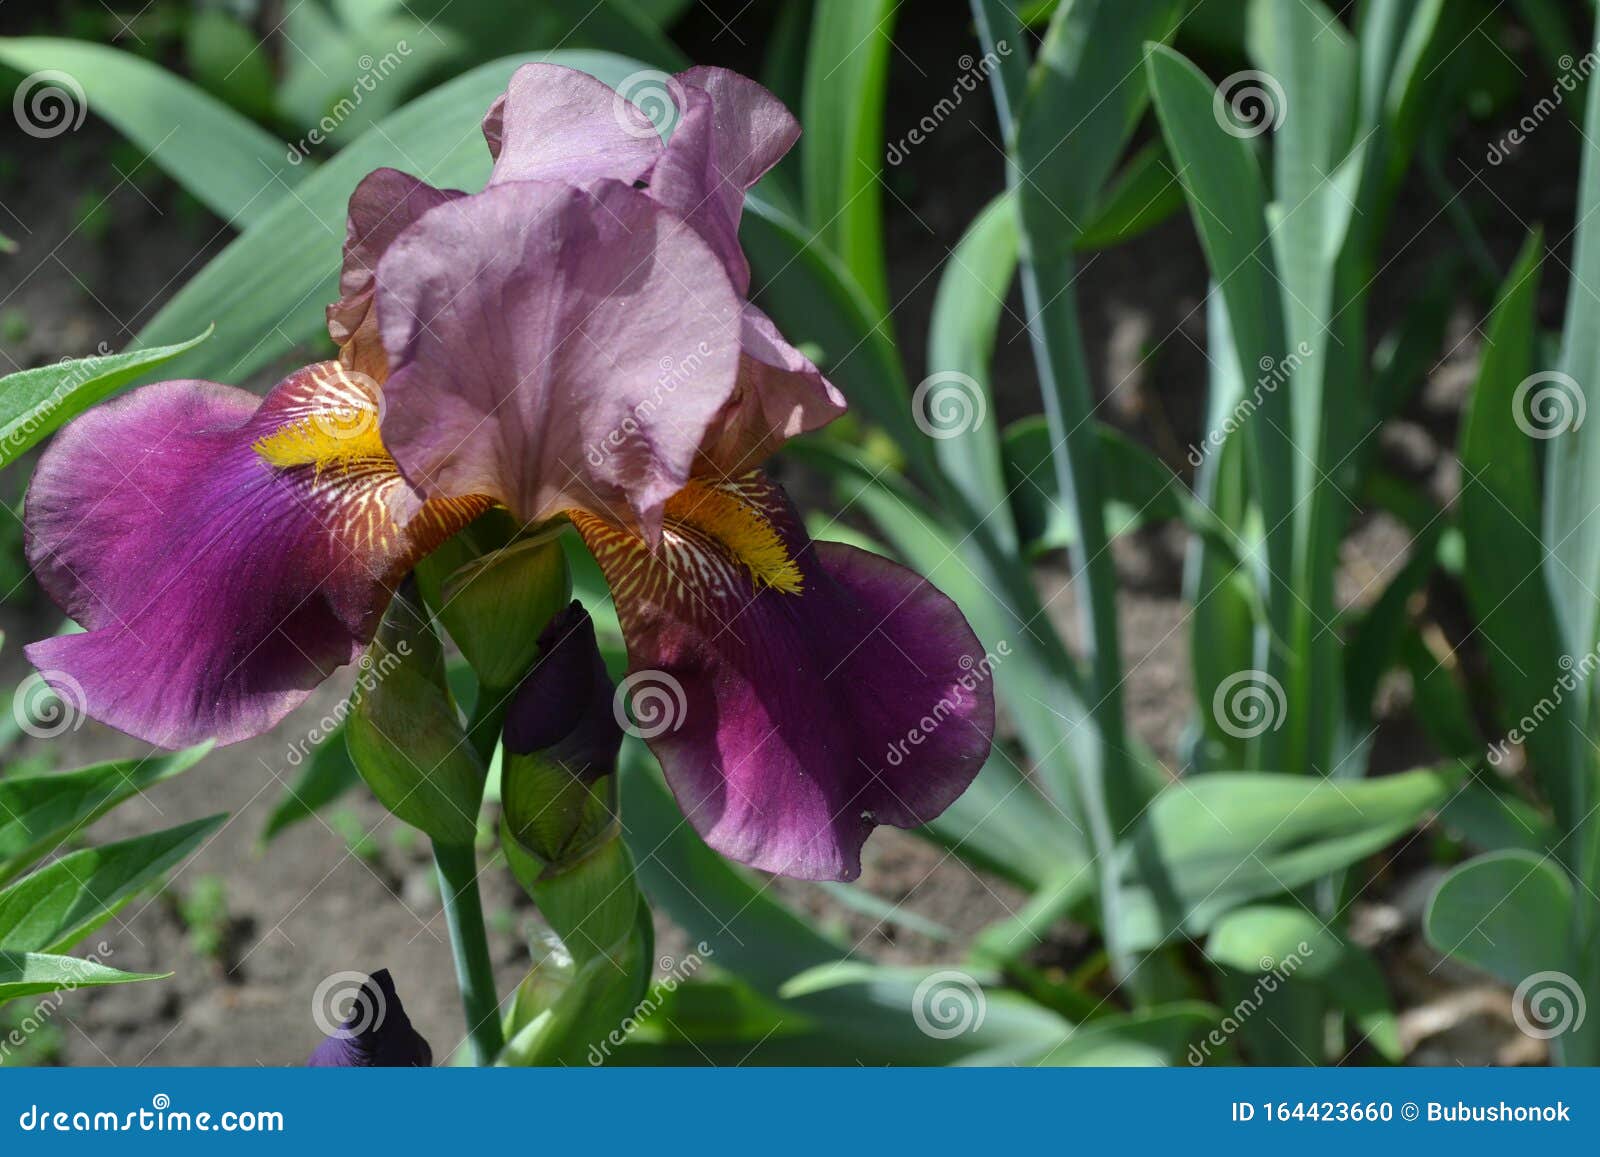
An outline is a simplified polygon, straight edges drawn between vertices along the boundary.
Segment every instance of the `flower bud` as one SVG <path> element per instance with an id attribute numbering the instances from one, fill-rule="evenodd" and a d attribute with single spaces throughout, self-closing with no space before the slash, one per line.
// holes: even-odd
<path id="1" fill-rule="evenodd" d="M 408 580 L 393 600 L 362 663 L 346 723 L 346 740 L 353 763 L 376 796 L 392 813 L 442 844 L 470 845 L 476 836 L 485 772 L 465 734 L 447 686 L 440 638 L 427 618 L 414 583 Z"/>
<path id="2" fill-rule="evenodd" d="M 613 686 L 599 651 L 592 621 L 581 604 L 574 602 L 551 619 L 538 639 L 538 660 L 517 689 L 508 711 L 503 735 L 505 747 L 501 791 L 506 833 L 544 866 L 572 861 L 603 837 L 614 821 L 610 784 L 601 782 L 613 773 L 623 736 L 612 706 Z"/>
<path id="3" fill-rule="evenodd" d="M 546 625 L 571 597 L 571 584 L 564 552 L 559 541 L 531 539 L 517 542 L 468 561 L 444 578 L 438 590 L 437 615 L 487 691 L 503 694 L 516 685 L 528 668 Z"/>
<path id="4" fill-rule="evenodd" d="M 367 977 L 355 991 L 341 1025 L 330 1032 L 308 1058 L 307 1067 L 431 1067 L 432 1051 L 428 1042 L 415 1030 L 406 1013 L 387 969 L 382 969 Z"/>

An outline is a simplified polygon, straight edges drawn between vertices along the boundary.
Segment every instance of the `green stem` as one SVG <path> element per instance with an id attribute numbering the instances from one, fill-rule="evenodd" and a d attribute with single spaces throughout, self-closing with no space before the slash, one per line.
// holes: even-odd
<path id="1" fill-rule="evenodd" d="M 467 1026 L 467 1037 L 472 1047 L 474 1063 L 481 1066 L 492 1064 L 503 1046 L 499 1009 L 476 875 L 476 857 L 472 847 L 435 843 L 433 849 Z"/>
<path id="2" fill-rule="evenodd" d="M 475 1065 L 492 1065 L 503 1046 L 500 1012 L 477 879 L 476 853 L 471 846 L 446 845 L 434 842 L 433 849 L 461 997 Z M 480 688 L 479 698 L 467 728 L 468 739 L 487 773 L 498 743 L 509 695 L 489 688 Z"/>

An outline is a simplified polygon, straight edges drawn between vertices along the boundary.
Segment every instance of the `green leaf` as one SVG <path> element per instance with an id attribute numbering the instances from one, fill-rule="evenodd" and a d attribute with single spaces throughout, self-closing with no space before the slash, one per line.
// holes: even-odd
<path id="1" fill-rule="evenodd" d="M 1427 813 L 1445 803 L 1460 777 L 1453 769 L 1413 771 L 1384 777 L 1340 783 L 1285 773 L 1214 772 L 1175 783 L 1152 804 L 1130 839 L 1119 845 L 1118 857 L 1125 879 L 1129 944 L 1147 949 L 1177 935 L 1197 936 L 1211 929 L 1223 915 L 1249 901 L 1288 892 L 1372 854 L 1413 827 Z M 1173 890 L 1172 896 L 1154 896 L 1138 871 L 1137 851 L 1160 857 Z"/>
<path id="2" fill-rule="evenodd" d="M 915 985 L 906 974 L 837 973 L 849 950 L 820 933 L 779 899 L 768 886 L 711 851 L 685 822 L 641 744 L 629 739 L 622 755 L 623 814 L 629 818 L 625 837 L 638 859 L 638 875 L 656 908 L 665 912 L 686 932 L 699 955 L 719 968 L 737 975 L 766 999 L 782 1001 L 784 1015 L 816 1026 L 837 1042 L 830 1056 L 837 1063 L 937 1063 L 967 1055 L 987 1041 L 1039 1027 L 1042 1018 L 1056 1019 L 1030 1004 L 1003 999 L 1004 1011 L 991 1010 L 993 1035 L 976 1040 L 966 1033 L 944 1041 L 924 1035 L 908 1012 Z M 816 969 L 836 983 L 801 983 L 790 1000 L 781 998 L 791 979 Z M 1056 1038 L 1046 1036 L 1039 1047 L 1046 1047 Z"/>
<path id="3" fill-rule="evenodd" d="M 0 884 L 8 883 L 42 857 L 126 799 L 193 766 L 212 748 L 208 743 L 169 755 L 107 762 L 64 773 L 9 777 L 0 780 Z"/>
<path id="4" fill-rule="evenodd" d="M 1578 686 L 1582 672 L 1572 674 L 1541 566 L 1541 497 L 1534 443 L 1518 425 L 1528 412 L 1528 401 L 1518 394 L 1534 369 L 1541 234 L 1535 230 L 1502 287 L 1487 328 L 1478 376 L 1464 421 L 1458 455 L 1463 470 L 1457 511 L 1467 551 L 1463 579 L 1476 622 L 1487 642 L 1486 654 L 1498 693 L 1499 723 L 1521 734 L 1540 784 L 1565 828 L 1580 819 L 1574 725 L 1565 695 Z M 1520 724 L 1528 716 L 1535 717 L 1532 727 Z"/>
<path id="5" fill-rule="evenodd" d="M 1474 781 L 1452 798 L 1439 814 L 1439 822 L 1478 851 L 1521 850 L 1543 855 L 1557 844 L 1558 838 L 1551 820 L 1530 804 L 1514 795 Z"/>
<path id="6" fill-rule="evenodd" d="M 161 831 L 102 846 L 83 849 L 58 859 L 0 891 L 0 952 L 60 952 L 110 918 L 121 904 L 197 849 L 227 818 L 221 814 Z"/>
<path id="7" fill-rule="evenodd" d="M 1065 1040 L 1031 1060 L 1018 1059 L 1018 1063 L 1057 1067 L 1140 1067 L 1177 1065 L 1181 1060 L 1196 1064 L 1190 1051 L 1205 1031 L 1219 1021 L 1218 1009 L 1199 1001 L 1181 1001 L 1126 1013 L 1115 1013 L 1081 1024 Z"/>
<path id="8" fill-rule="evenodd" d="M 809 222 L 861 286 L 874 311 L 874 322 L 887 325 L 889 299 L 879 183 L 884 154 L 884 111 L 892 28 L 899 5 L 891 0 L 816 0 L 812 21 L 802 119 L 805 130 L 800 143 L 805 177 L 805 201 Z"/>
<path id="9" fill-rule="evenodd" d="M 966 1064 L 991 1065 L 1016 1062 L 1048 1053 L 1073 1035 L 1073 1026 L 1059 1015 L 1001 988 L 985 986 L 995 978 L 939 966 L 889 966 L 854 960 L 837 960 L 805 970 L 783 986 L 780 996 L 803 1004 L 806 998 L 845 998 L 860 1002 L 862 1014 L 910 1025 L 925 1038 L 929 1064 L 937 1058 Z"/>
<path id="10" fill-rule="evenodd" d="M 1157 139 L 1146 145 L 1128 162 L 1104 191 L 1076 243 L 1079 251 L 1113 247 L 1131 240 L 1165 221 L 1184 207 L 1184 193 L 1164 143 Z"/>
<path id="11" fill-rule="evenodd" d="M 1324 922 L 1302 907 L 1285 904 L 1261 904 L 1238 908 L 1222 917 L 1213 927 L 1205 947 L 1207 956 L 1217 963 L 1245 972 L 1266 972 L 1281 970 L 1285 973 L 1308 978 L 1325 976 L 1339 965 L 1345 946 Z"/>
<path id="12" fill-rule="evenodd" d="M 326 736 L 303 759 L 300 772 L 294 783 L 288 786 L 264 824 L 259 839 L 260 845 L 268 844 L 285 830 L 311 816 L 361 782 L 360 774 L 349 754 L 344 728 L 342 724 Z"/>
<path id="13" fill-rule="evenodd" d="M 442 643 L 414 587 L 400 590 L 390 604 L 365 655 L 344 725 L 345 737 L 351 759 L 374 794 L 392 814 L 446 846 L 470 848 L 476 835 L 486 772 L 468 739 L 446 681 Z"/>
<path id="14" fill-rule="evenodd" d="M 86 959 L 50 954 L 0 951 L 0 1003 L 23 996 L 42 994 L 57 991 L 168 978 L 172 973 L 133 973 L 120 971 Z"/>
<path id="15" fill-rule="evenodd" d="M 648 0 L 642 5 L 635 0 L 546 0 L 547 5 L 560 14 L 562 34 L 560 43 L 565 46 L 603 50 L 646 63 L 655 68 L 675 72 L 687 68 L 691 63 L 682 52 L 662 31 L 662 22 L 643 9 L 662 6 Z M 552 58 L 564 55 L 557 51 Z M 636 64 L 635 71 L 644 66 Z"/>
<path id="16" fill-rule="evenodd" d="M 1600 602 L 1592 593 L 1593 576 L 1600 574 L 1600 519 L 1593 518 L 1595 495 L 1600 492 L 1600 329 L 1591 322 L 1600 303 L 1600 84 L 1590 84 L 1581 140 L 1581 172 L 1576 209 L 1576 235 L 1571 261 L 1559 368 L 1580 392 L 1555 412 L 1562 418 L 1558 424 L 1541 423 L 1539 433 L 1549 439 L 1546 446 L 1543 540 L 1549 552 L 1544 568 L 1562 628 L 1567 654 L 1584 656 L 1595 649 Z M 1579 424 L 1580 415 L 1597 415 Z"/>
<path id="17" fill-rule="evenodd" d="M 1266 671 L 1283 684 L 1288 677 L 1290 657 L 1281 643 L 1291 637 L 1297 594 L 1290 583 L 1294 572 L 1294 461 L 1288 399 L 1276 374 L 1289 364 L 1279 276 L 1267 224 L 1266 199 L 1257 163 L 1247 141 L 1223 129 L 1213 111 L 1217 90 L 1195 65 L 1169 48 L 1155 45 L 1146 57 L 1153 101 L 1163 133 L 1179 172 L 1211 275 L 1224 304 L 1241 386 L 1241 405 L 1250 402 L 1248 416 L 1229 414 L 1239 427 L 1265 539 L 1266 600 L 1271 631 L 1281 644 L 1266 649 Z M 1266 765 L 1285 744 L 1285 737 L 1271 731 L 1256 741 Z M 1248 381 L 1262 374 L 1253 390 Z"/>
<path id="18" fill-rule="evenodd" d="M 348 196 L 360 179 L 376 167 L 393 165 L 441 187 L 476 188 L 486 179 L 491 160 L 476 125 L 520 64 L 541 59 L 585 70 L 614 85 L 639 68 L 636 62 L 606 54 L 554 53 L 509 57 L 481 66 L 437 88 L 384 119 L 300 183 L 294 197 L 284 197 L 184 286 L 140 333 L 141 345 L 165 343 L 216 322 L 219 337 L 176 363 L 174 375 L 234 382 L 325 332 L 325 305 L 336 298 Z"/>
<path id="19" fill-rule="evenodd" d="M 62 361 L 0 377 L 0 469 L 10 464 L 67 422 L 147 372 L 197 346 L 212 334 L 209 326 L 199 336 L 175 344 L 108 355 Z"/>
<path id="20" fill-rule="evenodd" d="M 1516 987 L 1535 973 L 1571 970 L 1573 889 L 1569 878 L 1552 858 L 1517 849 L 1487 853 L 1455 868 L 1439 884 L 1425 913 L 1424 928 L 1430 943 L 1441 953 L 1475 966 Z"/>
<path id="21" fill-rule="evenodd" d="M 853 407 L 886 431 L 909 460 L 915 474 L 923 479 L 937 470 L 927 441 L 912 420 L 909 391 L 900 355 L 890 335 L 876 323 L 876 311 L 848 270 L 794 219 L 757 196 L 749 196 L 739 235 L 756 276 L 762 304 L 791 340 L 821 347 L 820 363 Z"/>
<path id="22" fill-rule="evenodd" d="M 930 319 L 927 363 L 930 374 L 912 400 L 917 413 L 938 435 L 933 446 L 939 465 L 977 513 L 993 513 L 989 520 L 1001 548 L 1015 553 L 1018 533 L 1006 516 L 1008 488 L 1002 465 L 998 415 L 991 382 L 991 368 L 997 328 L 1016 271 L 1019 241 L 1012 197 L 1005 193 L 992 201 L 972 223 L 945 263 Z"/>
<path id="23" fill-rule="evenodd" d="M 692 4 L 694 0 L 632 0 L 632 6 L 640 16 L 662 29 L 670 27 Z"/>
<path id="24" fill-rule="evenodd" d="M 1057 9 L 1040 48 L 1019 117 L 1015 146 L 1016 162 L 1028 179 L 1021 185 L 1021 209 L 1028 234 L 1039 248 L 1037 259 L 1063 255 L 1091 223 L 1104 186 L 1150 95 L 1139 66 L 1147 42 L 1165 41 L 1176 31 L 1184 6 L 1174 0 L 1075 0 Z"/>
<path id="25" fill-rule="evenodd" d="M 1213 539 L 1218 550 L 1231 557 L 1236 555 L 1230 536 L 1209 509 L 1196 502 L 1180 478 L 1148 450 L 1109 425 L 1095 423 L 1104 489 L 1106 530 L 1110 536 L 1124 535 L 1146 525 L 1173 519 L 1184 520 L 1197 534 Z M 1068 547 L 1076 540 L 1075 525 L 1061 502 L 1055 472 L 1051 466 L 1051 440 L 1048 425 L 1042 417 L 1021 419 L 1006 428 L 1004 435 L 1005 483 L 1024 544 L 1035 554 Z"/>
<path id="26" fill-rule="evenodd" d="M 272 115 L 274 82 L 266 45 L 256 37 L 252 30 L 231 13 L 215 8 L 203 8 L 192 14 L 187 24 L 184 47 L 189 73 L 200 86 L 226 104 L 256 118 L 265 119 Z"/>
<path id="27" fill-rule="evenodd" d="M 1392 1063 L 1400 1063 L 1404 1058 L 1404 1049 L 1400 1038 L 1398 1021 L 1383 970 L 1371 953 L 1347 942 L 1340 966 L 1321 978 L 1320 982 L 1338 1006 L 1347 1014 L 1359 1035 L 1356 1045 L 1364 1044 Z"/>
<path id="28" fill-rule="evenodd" d="M 264 219 L 306 173 L 291 162 L 285 144 L 218 100 L 160 65 L 111 47 L 57 38 L 0 39 L 0 61 L 24 73 L 53 69 L 70 75 L 81 88 L 89 108 L 106 119 L 218 216 L 244 228 Z M 180 327 L 179 333 L 194 333 L 205 326 L 205 321 Z"/>

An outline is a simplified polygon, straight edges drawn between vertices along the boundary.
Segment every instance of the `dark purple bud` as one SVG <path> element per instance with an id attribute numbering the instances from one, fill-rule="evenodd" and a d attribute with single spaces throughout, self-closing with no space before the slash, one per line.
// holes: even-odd
<path id="1" fill-rule="evenodd" d="M 614 712 L 613 686 L 598 647 L 592 620 L 580 602 L 575 601 L 551 619 L 539 638 L 539 660 L 521 683 L 508 711 L 503 734 L 507 750 L 514 755 L 538 754 L 565 767 L 570 774 L 589 782 L 613 772 L 623 736 Z"/>
<path id="2" fill-rule="evenodd" d="M 331 1011 L 345 1019 L 314 1050 L 307 1062 L 308 1067 L 431 1067 L 433 1054 L 427 1041 L 413 1028 L 386 968 L 366 977 L 356 987 L 323 984 L 318 990 L 314 1012 L 320 1023 Z"/>

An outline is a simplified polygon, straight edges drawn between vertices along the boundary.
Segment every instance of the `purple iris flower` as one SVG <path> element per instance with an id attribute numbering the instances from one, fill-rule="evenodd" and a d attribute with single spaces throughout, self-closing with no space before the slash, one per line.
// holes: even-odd
<path id="1" fill-rule="evenodd" d="M 589 75 L 546 64 L 522 67 L 483 122 L 495 169 L 480 194 L 438 190 L 393 169 L 371 173 L 352 194 L 340 300 L 327 311 L 340 361 L 300 370 L 258 404 L 252 396 L 199 381 L 154 385 L 86 415 L 60 434 L 37 471 L 27 510 L 30 558 L 48 591 L 89 631 L 32 645 L 28 656 L 52 678 L 77 680 L 91 715 L 168 747 L 210 735 L 233 741 L 268 728 L 367 641 L 396 580 L 439 541 L 493 503 L 530 525 L 570 519 L 610 582 L 630 660 L 623 693 L 648 680 L 665 693 L 664 711 L 641 727 L 689 821 L 716 850 L 761 869 L 804 878 L 854 878 L 864 840 L 876 824 L 914 827 L 938 815 L 971 783 L 990 751 L 995 711 L 981 646 L 956 606 L 921 577 L 868 551 L 810 539 L 787 496 L 755 468 L 787 440 L 842 414 L 845 400 L 747 297 L 751 274 L 736 237 L 745 191 L 793 145 L 799 127 L 781 103 L 758 84 L 725 70 L 694 68 L 667 82 L 680 117 L 668 144 L 632 104 Z"/>
<path id="2" fill-rule="evenodd" d="M 343 1023 L 314 1049 L 307 1062 L 307 1067 L 431 1067 L 433 1060 L 430 1044 L 412 1027 L 387 968 L 370 975 L 354 992 Z"/>

